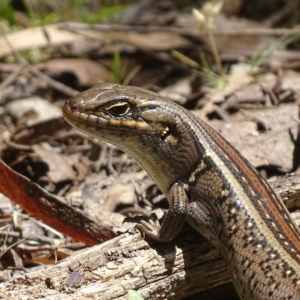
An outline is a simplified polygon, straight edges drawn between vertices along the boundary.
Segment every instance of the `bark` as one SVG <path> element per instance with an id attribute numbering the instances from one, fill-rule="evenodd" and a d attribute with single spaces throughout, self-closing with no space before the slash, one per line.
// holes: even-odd
<path id="1" fill-rule="evenodd" d="M 230 290 L 231 286 L 226 284 L 230 282 L 230 277 L 224 261 L 216 250 L 194 230 L 186 226 L 183 232 L 173 241 L 169 243 L 153 243 L 140 237 L 139 233 L 126 233 L 100 245 L 89 248 L 64 260 L 53 266 L 21 276 L 0 284 L 0 299 L 45 299 L 49 300 L 90 299 L 100 299 L 104 300 L 119 299 L 128 299 L 128 290 L 135 290 L 146 299 L 180 299 L 211 288 L 211 295 L 215 292 L 213 288 L 226 285 Z M 299 207 L 300 191 L 300 175 L 293 174 L 274 183 L 273 186 L 278 194 L 281 195 L 289 209 L 293 210 Z M 298 216 L 297 211 L 291 214 L 297 222 Z M 205 293 L 207 299 L 211 299 L 209 293 Z"/>

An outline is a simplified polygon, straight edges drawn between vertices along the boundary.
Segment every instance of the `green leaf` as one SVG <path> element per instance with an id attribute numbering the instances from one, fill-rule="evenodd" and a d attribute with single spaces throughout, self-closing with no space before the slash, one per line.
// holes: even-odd
<path id="1" fill-rule="evenodd" d="M 112 70 L 114 78 L 114 83 L 121 84 L 122 84 L 122 80 L 121 69 L 122 65 L 120 55 L 120 54 L 118 51 L 114 53 L 112 64 Z"/>
<path id="2" fill-rule="evenodd" d="M 129 300 L 144 300 L 144 298 L 140 296 L 137 292 L 133 290 L 129 290 L 128 293 Z"/>
<path id="3" fill-rule="evenodd" d="M 8 0 L 1 0 L 0 3 L 0 18 L 4 19 L 5 20 L 11 25 L 15 25 L 16 21 L 15 20 L 14 11 L 11 5 L 10 5 Z"/>
<path id="4" fill-rule="evenodd" d="M 106 19 L 119 12 L 123 11 L 126 7 L 125 5 L 121 5 L 117 6 L 113 6 L 105 8 L 98 12 L 98 13 L 91 16 L 86 17 L 83 21 L 89 23 L 97 23 L 102 21 Z"/>

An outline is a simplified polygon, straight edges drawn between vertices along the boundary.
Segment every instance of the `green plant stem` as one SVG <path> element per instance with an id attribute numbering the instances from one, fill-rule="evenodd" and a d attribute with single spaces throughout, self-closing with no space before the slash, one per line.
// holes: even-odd
<path id="1" fill-rule="evenodd" d="M 216 43 L 214 36 L 213 31 L 211 28 L 207 28 L 207 31 L 209 40 L 213 54 L 216 63 L 218 75 L 221 76 L 222 72 L 222 68 L 221 61 L 218 51 Z"/>

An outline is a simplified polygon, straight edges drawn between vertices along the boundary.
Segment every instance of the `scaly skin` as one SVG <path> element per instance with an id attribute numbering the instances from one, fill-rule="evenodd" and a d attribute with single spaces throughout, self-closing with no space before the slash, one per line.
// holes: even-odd
<path id="1" fill-rule="evenodd" d="M 254 300 L 300 300 L 300 248 L 299 231 L 282 202 L 271 189 L 267 183 L 245 158 L 215 131 L 188 111 L 175 103 L 152 92 L 134 87 L 126 87 L 105 83 L 92 88 L 68 100 L 63 108 L 64 116 L 69 123 L 88 135 L 101 139 L 115 145 L 130 155 L 146 170 L 169 200 L 170 207 L 161 227 L 153 222 L 141 222 L 137 227 L 154 239 L 167 242 L 173 239 L 181 229 L 184 222 L 188 222 L 217 248 L 226 260 L 237 292 L 241 299 Z"/>

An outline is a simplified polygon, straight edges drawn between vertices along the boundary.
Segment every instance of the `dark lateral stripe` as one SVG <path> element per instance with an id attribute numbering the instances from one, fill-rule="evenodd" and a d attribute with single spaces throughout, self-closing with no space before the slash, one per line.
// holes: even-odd
<path id="1" fill-rule="evenodd" d="M 258 203 L 254 202 L 253 203 L 264 220 L 266 211 L 272 217 L 272 222 L 276 223 L 277 227 L 281 229 L 281 233 L 288 242 L 291 242 L 293 247 L 300 253 L 299 231 L 296 229 L 289 216 L 287 218 L 282 216 L 281 213 L 286 214 L 286 209 L 276 195 L 271 189 L 267 188 L 268 186 L 261 177 L 249 163 L 223 138 L 213 129 L 205 123 L 201 121 L 201 125 L 205 129 L 205 133 L 210 136 L 211 140 L 215 142 L 219 150 L 223 151 L 229 158 L 240 170 L 242 172 L 254 191 L 265 199 L 266 206 L 262 214 L 262 208 Z M 300 260 L 290 248 L 283 245 L 283 248 L 293 257 L 300 262 Z M 271 227 L 270 222 L 265 222 L 271 232 L 274 232 L 274 228 Z M 226 165 L 230 168 L 230 163 Z M 251 195 L 248 191 L 247 195 Z M 273 199 L 272 193 L 275 197 Z M 289 225 L 290 222 L 292 226 Z"/>

